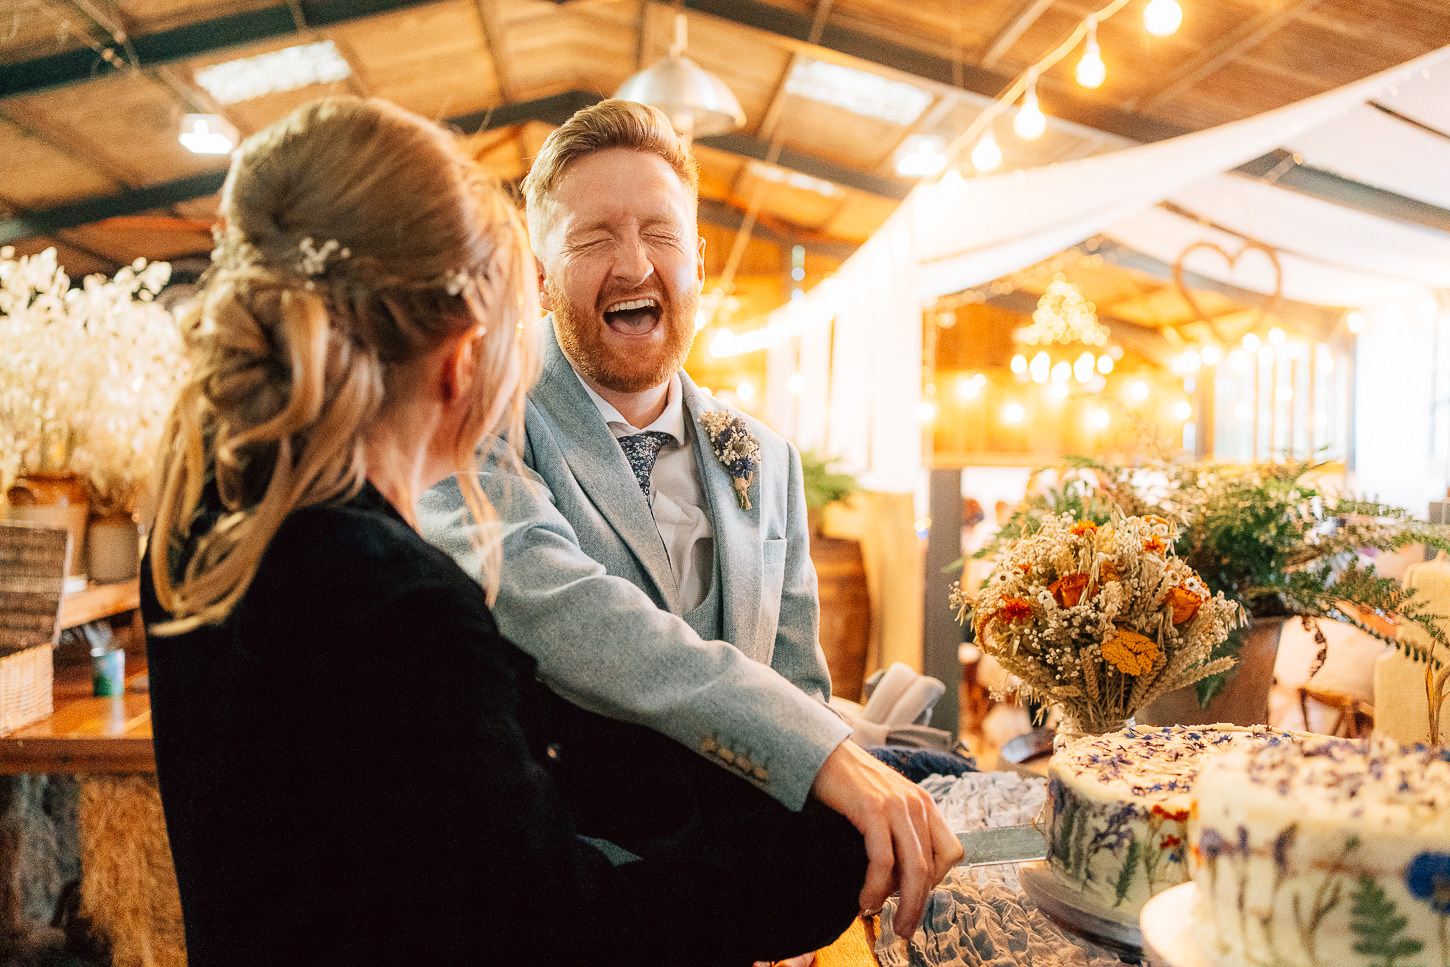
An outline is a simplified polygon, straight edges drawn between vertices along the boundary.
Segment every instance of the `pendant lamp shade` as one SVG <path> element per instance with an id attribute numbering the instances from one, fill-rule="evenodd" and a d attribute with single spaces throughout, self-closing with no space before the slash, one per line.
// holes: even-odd
<path id="1" fill-rule="evenodd" d="M 634 101 L 657 107 L 668 116 L 673 127 L 688 142 L 693 138 L 728 132 L 741 126 L 746 118 L 738 101 L 723 81 L 684 56 L 684 14 L 679 14 L 676 21 L 676 39 L 669 56 L 627 79 L 614 95 L 618 99 Z"/>

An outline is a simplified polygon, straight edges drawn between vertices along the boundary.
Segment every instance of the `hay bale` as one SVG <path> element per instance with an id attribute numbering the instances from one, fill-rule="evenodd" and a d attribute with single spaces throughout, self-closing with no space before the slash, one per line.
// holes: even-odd
<path id="1" fill-rule="evenodd" d="M 80 825 L 82 848 L 81 913 L 110 945 L 114 967 L 185 967 L 186 958 L 180 900 L 159 794 L 153 777 L 136 776 L 87 776 L 81 780 Z"/>
<path id="2" fill-rule="evenodd" d="M 52 927 L 58 920 L 57 906 L 65 886 L 79 879 L 78 818 L 78 784 L 72 776 L 18 775 L 0 777 L 0 962 L 28 962 L 63 944 L 64 938 Z"/>

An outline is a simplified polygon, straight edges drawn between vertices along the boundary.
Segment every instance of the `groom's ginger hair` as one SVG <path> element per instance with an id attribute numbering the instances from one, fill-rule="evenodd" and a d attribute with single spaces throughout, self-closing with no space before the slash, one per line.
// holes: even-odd
<path id="1" fill-rule="evenodd" d="M 632 101 L 608 99 L 578 111 L 548 137 L 535 159 L 523 184 L 529 234 L 534 254 L 542 256 L 541 249 L 552 222 L 552 193 L 569 167 L 582 158 L 603 150 L 621 148 L 657 154 L 670 166 L 690 192 L 692 201 L 698 197 L 699 173 L 698 163 L 687 146 L 673 129 L 666 115 L 657 108 Z"/>

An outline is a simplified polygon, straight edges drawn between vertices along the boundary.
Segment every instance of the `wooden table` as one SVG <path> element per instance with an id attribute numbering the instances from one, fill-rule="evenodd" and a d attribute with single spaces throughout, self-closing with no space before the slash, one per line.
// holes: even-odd
<path id="1" fill-rule="evenodd" d="M 51 715 L 0 737 L 0 775 L 31 773 L 155 773 L 149 697 L 144 687 L 147 668 L 144 652 L 134 648 L 126 654 L 126 692 L 119 697 L 93 698 L 90 663 L 86 660 L 56 666 L 54 685 L 54 710 Z M 133 610 L 139 605 L 138 583 L 134 580 L 113 585 L 94 586 L 64 597 L 61 608 L 61 623 L 66 628 Z"/>

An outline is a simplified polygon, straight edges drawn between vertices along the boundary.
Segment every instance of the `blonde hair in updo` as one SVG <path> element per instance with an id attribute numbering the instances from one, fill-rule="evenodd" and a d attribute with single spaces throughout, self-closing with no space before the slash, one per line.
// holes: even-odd
<path id="1" fill-rule="evenodd" d="M 353 496 L 366 480 L 363 439 L 396 390 L 397 371 L 457 334 L 476 330 L 472 403 L 457 445 L 456 469 L 471 472 L 476 445 L 496 446 L 498 433 L 521 440 L 524 397 L 537 372 L 531 329 L 538 315 L 534 272 L 519 214 L 445 130 L 385 101 L 335 98 L 309 103 L 246 141 L 237 152 L 224 187 L 217 250 L 201 291 L 183 317 L 182 326 L 193 368 L 166 427 L 158 475 L 158 508 L 149 555 L 158 600 L 175 619 L 153 630 L 171 634 L 224 619 L 247 590 L 266 546 L 291 510 Z M 479 526 L 484 585 L 493 600 L 501 561 L 496 516 L 472 473 L 462 471 L 459 485 Z M 496 426 L 485 425 L 516 361 L 521 375 Z M 206 486 L 215 486 L 222 508 L 220 516 L 196 515 Z"/>

